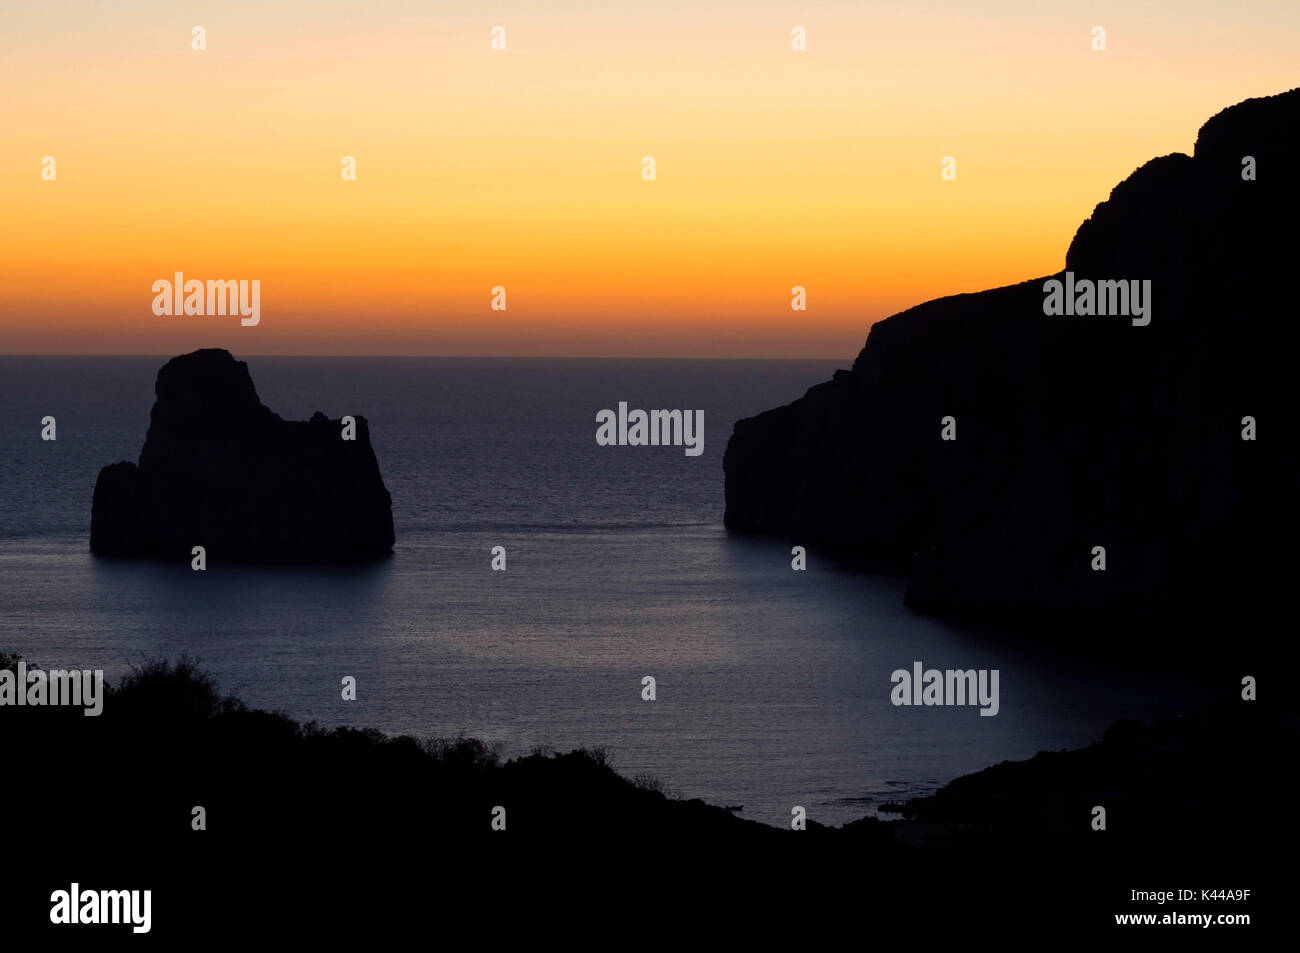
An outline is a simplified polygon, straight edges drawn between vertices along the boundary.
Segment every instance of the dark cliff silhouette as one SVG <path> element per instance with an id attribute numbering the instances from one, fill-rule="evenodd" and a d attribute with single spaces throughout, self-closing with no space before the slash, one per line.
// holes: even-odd
<path id="1" fill-rule="evenodd" d="M 727 527 L 738 531 L 778 534 L 876 570 L 912 574 L 906 602 L 918 609 L 957 616 L 999 618 L 1022 614 L 1125 617 L 1265 613 L 1287 606 L 1296 530 L 1297 432 L 1292 395 L 1297 349 L 1294 267 L 1300 186 L 1291 166 L 1300 144 L 1300 89 L 1224 109 L 1201 127 L 1193 156 L 1174 154 L 1149 161 L 1121 183 L 1078 229 L 1064 264 L 1080 280 L 1151 280 L 1150 325 L 1136 327 L 1128 316 L 1045 315 L 1047 275 L 1018 285 L 931 301 L 874 324 L 855 363 L 792 404 L 737 422 L 725 455 Z M 956 440 L 941 440 L 941 419 L 954 417 Z M 1105 547 L 1106 571 L 1093 570 L 1095 546 Z M 1256 440 L 1243 440 L 1244 417 L 1255 419 Z M 1254 158 L 1256 178 L 1243 179 L 1246 156 Z"/>
<path id="2" fill-rule="evenodd" d="M 382 481 L 365 417 L 355 416 L 355 440 L 343 440 L 343 424 L 318 412 L 308 421 L 284 421 L 260 402 L 246 365 L 222 349 L 204 349 L 169 360 L 158 372 L 150 425 L 138 464 L 123 462 L 102 468 L 94 490 L 90 547 L 96 555 L 109 556 L 189 558 L 194 546 L 203 546 L 209 558 L 251 562 L 300 563 L 345 562 L 377 558 L 389 553 L 395 541 L 390 496 Z"/>

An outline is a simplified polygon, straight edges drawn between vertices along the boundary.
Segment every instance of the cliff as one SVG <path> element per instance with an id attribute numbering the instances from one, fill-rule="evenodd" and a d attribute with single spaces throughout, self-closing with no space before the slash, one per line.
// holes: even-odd
<path id="1" fill-rule="evenodd" d="M 1296 351 L 1295 305 L 1290 277 L 1300 188 L 1288 165 L 1300 142 L 1299 89 L 1227 108 L 1203 125 L 1193 154 L 1152 159 L 1119 185 L 1075 234 L 1062 269 L 1083 280 L 1150 280 L 1150 323 L 1139 327 L 1129 315 L 1045 315 L 1046 275 L 1022 284 L 931 301 L 876 323 L 855 363 L 792 404 L 737 422 L 725 454 L 726 525 L 733 530 L 784 536 L 875 570 L 911 573 L 907 602 L 918 609 L 959 616 L 1005 617 L 1012 613 L 1154 614 L 1268 610 L 1284 603 L 1290 561 L 1281 557 L 1296 537 L 1296 440 L 1291 381 Z M 1243 440 L 1244 417 L 1255 418 L 1256 439 Z M 1255 160 L 1256 179 L 1242 178 L 1246 155 Z M 1105 571 L 1093 569 L 1097 545 L 1105 548 Z M 955 439 L 943 440 L 944 417 L 953 417 Z"/>

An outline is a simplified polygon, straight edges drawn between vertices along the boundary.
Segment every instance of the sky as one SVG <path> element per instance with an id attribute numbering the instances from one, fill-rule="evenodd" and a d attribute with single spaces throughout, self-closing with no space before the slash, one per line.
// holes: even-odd
<path id="1" fill-rule="evenodd" d="M 1072 234 L 1112 187 L 1152 156 L 1191 151 L 1199 125 L 1226 105 L 1300 85 L 1300 3 L 1247 0 L 888 2 L 694 0 L 690 2 L 305 0 L 0 3 L 0 353 L 176 353 L 207 345 L 253 354 L 767 357 L 853 358 L 873 322 L 928 299 L 1012 283 L 1060 270 Z M 187 278 L 260 281 L 260 323 L 251 327 L 228 315 L 155 315 L 153 283 L 179 272 Z M 793 287 L 805 288 L 806 310 L 791 309 Z M 343 178 L 343 156 L 355 157 L 356 180 Z M 492 310 L 495 287 L 505 288 L 505 310 Z M 494 27 L 504 27 L 505 50 L 492 49 Z M 1095 26 L 1105 28 L 1105 50 L 1093 50 Z M 944 156 L 955 159 L 955 179 L 942 178 Z M 804 28 L 806 50 L 792 49 L 795 27 Z M 643 157 L 654 157 L 654 180 L 643 177 Z"/>

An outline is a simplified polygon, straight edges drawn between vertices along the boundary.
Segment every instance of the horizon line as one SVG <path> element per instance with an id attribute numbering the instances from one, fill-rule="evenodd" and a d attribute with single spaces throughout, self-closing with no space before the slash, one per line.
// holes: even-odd
<path id="1" fill-rule="evenodd" d="M 290 354 L 251 354 L 237 355 L 228 348 L 197 348 L 193 350 L 226 350 L 238 359 L 257 358 L 311 358 L 366 359 L 385 358 L 457 360 L 661 360 L 688 361 L 843 361 L 843 356 L 805 356 L 801 357 L 735 356 L 717 355 L 713 356 L 639 355 L 612 354 L 608 355 L 545 355 L 477 354 L 468 355 L 446 354 L 393 354 L 389 353 L 361 354 L 296 353 Z M 187 351 L 178 354 L 167 352 L 0 352 L 0 357 L 64 357 L 69 358 L 158 357 L 171 358 L 195 352 Z"/>

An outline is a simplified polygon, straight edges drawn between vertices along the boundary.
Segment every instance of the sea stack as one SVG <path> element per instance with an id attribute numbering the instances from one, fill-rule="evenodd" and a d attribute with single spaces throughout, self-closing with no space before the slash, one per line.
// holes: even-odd
<path id="1" fill-rule="evenodd" d="M 204 349 L 169 360 L 158 372 L 150 424 L 138 464 L 122 462 L 101 469 L 93 496 L 90 547 L 98 556 L 189 559 L 194 546 L 203 546 L 208 560 L 261 563 L 345 563 L 375 559 L 390 553 L 395 541 L 390 496 L 382 480 L 365 417 L 355 415 L 354 439 L 344 439 L 344 422 L 318 412 L 308 421 L 285 421 L 260 402 L 246 364 L 222 349 Z"/>
<path id="2" fill-rule="evenodd" d="M 934 300 L 875 323 L 855 363 L 793 403 L 738 422 L 725 452 L 726 525 L 733 530 L 774 535 L 850 559 L 868 569 L 911 574 L 907 603 L 940 615 L 1003 618 L 1010 614 L 1186 620 L 1216 609 L 1234 619 L 1290 609 L 1300 476 L 1295 369 L 1300 338 L 1295 262 L 1300 185 L 1291 167 L 1300 145 L 1300 89 L 1227 108 L 1202 126 L 1193 154 L 1153 158 L 1118 185 L 1078 229 L 1059 272 L 1007 287 Z M 1049 313 L 1047 288 L 1076 277 L 1097 283 L 1141 281 L 1151 291 L 1142 317 L 1075 306 L 1069 314 Z"/>

